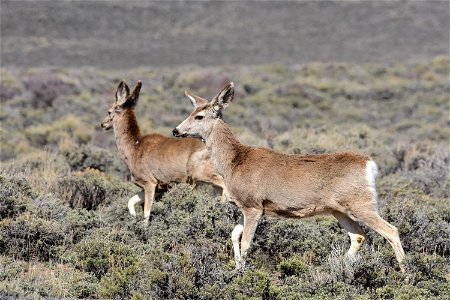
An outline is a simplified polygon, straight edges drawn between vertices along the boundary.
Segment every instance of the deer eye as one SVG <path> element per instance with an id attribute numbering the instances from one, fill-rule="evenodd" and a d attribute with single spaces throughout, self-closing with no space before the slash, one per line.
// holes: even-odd
<path id="1" fill-rule="evenodd" d="M 198 115 L 193 118 L 196 120 L 201 120 L 205 117 L 204 116 Z"/>

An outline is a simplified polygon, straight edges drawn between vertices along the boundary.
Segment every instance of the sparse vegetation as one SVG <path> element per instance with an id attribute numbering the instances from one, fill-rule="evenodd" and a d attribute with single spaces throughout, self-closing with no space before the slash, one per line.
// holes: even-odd
<path id="1" fill-rule="evenodd" d="M 388 65 L 382 64 L 331 64 L 320 63 L 292 66 L 284 65 L 162 68 L 103 72 L 90 69 L 67 70 L 53 69 L 2 69 L 0 127 L 0 298 L 16 297 L 20 298 L 195 299 L 447 299 L 450 294 L 450 198 L 448 129 L 448 57 L 438 57 L 428 63 Z M 99 124 L 106 112 L 118 82 L 122 77 L 131 82 L 140 79 L 143 83 L 140 102 L 136 110 L 143 132 L 155 131 L 168 135 L 192 108 L 182 94 L 186 88 L 210 97 L 230 78 L 236 83 L 236 102 L 224 116 L 243 143 L 266 146 L 288 153 L 318 153 L 346 150 L 360 151 L 372 155 L 380 168 L 378 186 L 380 210 L 385 219 L 398 227 L 406 254 L 406 274 L 399 273 L 392 248 L 378 234 L 368 231 L 368 238 L 361 252 L 354 257 L 344 256 L 350 241 L 333 217 L 323 216 L 302 220 L 264 218 L 258 227 L 250 253 L 248 270 L 235 273 L 230 233 L 240 217 L 238 210 L 229 204 L 220 203 L 210 187 L 193 188 L 186 184 L 177 184 L 156 198 L 148 227 L 128 214 L 126 203 L 138 190 L 128 179 L 128 171 L 117 155 L 113 134 L 101 131 Z"/>

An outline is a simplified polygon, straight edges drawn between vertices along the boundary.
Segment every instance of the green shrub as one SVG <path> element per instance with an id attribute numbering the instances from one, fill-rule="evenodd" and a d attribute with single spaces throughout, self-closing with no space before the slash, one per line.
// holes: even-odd
<path id="1" fill-rule="evenodd" d="M 443 256 L 448 256 L 450 253 L 450 249 L 448 246 L 450 242 L 450 229 L 447 218 L 450 212 L 450 207 L 440 200 L 436 201 L 436 205 L 432 205 L 434 201 L 429 201 L 423 196 L 415 200 L 410 194 L 409 197 L 401 196 L 397 202 L 390 201 L 383 209 L 383 214 L 386 220 L 398 227 L 403 247 L 406 252 L 421 253 L 436 253 Z"/>
<path id="2" fill-rule="evenodd" d="M 74 208 L 84 208 L 88 210 L 96 209 L 100 205 L 105 205 L 118 200 L 116 199 L 126 195 L 133 195 L 134 186 L 127 182 L 125 182 L 114 179 L 109 180 L 105 175 L 98 171 L 89 169 L 83 172 L 78 172 L 61 179 L 57 184 L 56 191 L 59 196 L 65 202 Z"/>
<path id="3" fill-rule="evenodd" d="M 121 299 L 130 298 L 133 292 L 129 289 L 131 284 L 135 278 L 134 278 L 139 272 L 139 266 L 135 265 L 121 269 L 116 269 L 109 271 L 106 275 L 101 278 L 99 285 L 98 291 L 100 298 L 115 299 Z"/>
<path id="4" fill-rule="evenodd" d="M 143 210 L 140 205 L 136 205 L 135 210 L 136 208 L 137 217 L 135 218 L 129 214 L 127 203 L 128 199 L 132 197 L 132 193 L 129 196 L 120 198 L 106 206 L 102 209 L 98 211 L 103 221 L 110 226 L 115 227 L 125 227 L 130 230 L 134 230 L 138 231 L 140 227 L 138 220 L 143 221 Z M 151 213 L 151 219 L 155 210 L 155 206 L 159 206 L 154 202 Z M 153 226 L 153 221 L 150 225 Z M 142 218 L 138 217 L 141 216 Z M 141 228 L 144 229 L 144 227 Z"/>
<path id="5" fill-rule="evenodd" d="M 137 205 L 137 218 L 133 218 L 129 214 L 126 201 L 128 197 L 103 209 L 101 214 L 106 223 L 135 232 L 137 238 L 144 242 L 151 242 L 160 244 L 164 247 L 170 248 L 175 244 L 184 243 L 192 239 L 210 239 L 214 242 L 218 242 L 222 243 L 225 241 L 231 242 L 230 235 L 232 230 L 239 220 L 240 212 L 232 205 L 220 203 L 217 198 L 212 196 L 212 191 L 206 191 L 188 184 L 175 184 L 165 193 L 157 196 L 153 204 L 150 217 L 150 222 L 148 226 L 144 226 L 142 220 L 142 212 L 139 205 Z"/>
<path id="6" fill-rule="evenodd" d="M 54 194 L 46 194 L 44 195 L 40 195 L 33 200 L 29 208 L 30 212 L 37 217 L 42 218 L 48 220 L 53 220 L 59 222 L 59 223 L 64 222 L 64 219 L 69 212 L 71 211 L 69 207 L 63 203 L 60 199 L 56 198 Z"/>
<path id="7" fill-rule="evenodd" d="M 368 294 L 363 294 L 355 287 L 342 282 L 332 282 L 318 281 L 311 278 L 300 279 L 294 276 L 287 278 L 280 287 L 273 288 L 273 294 L 277 295 L 273 299 L 287 299 L 291 300 L 302 299 L 314 300 L 327 299 L 337 299 L 341 300 L 352 299 L 366 300 L 373 299 Z"/>
<path id="8" fill-rule="evenodd" d="M 427 280 L 439 281 L 443 283 L 447 282 L 449 278 L 448 279 L 450 268 L 448 260 L 443 257 L 436 255 L 428 255 L 423 253 L 419 254 L 409 255 L 406 259 L 406 268 L 408 273 L 411 274 L 410 278 L 410 282 L 417 284 L 422 281 L 429 281 Z"/>
<path id="9" fill-rule="evenodd" d="M 99 279 L 115 268 L 124 269 L 133 265 L 138 262 L 139 259 L 135 250 L 133 247 L 122 242 L 112 240 L 107 236 L 97 236 L 96 235 L 86 237 L 78 243 L 75 246 L 66 259 L 78 268 L 86 272 L 89 272 L 95 275 Z"/>
<path id="10" fill-rule="evenodd" d="M 185 238 L 207 238 L 219 242 L 226 240 L 230 240 L 230 235 L 232 230 L 239 220 L 240 212 L 233 206 L 229 204 L 219 202 L 217 198 L 213 197 L 213 193 L 210 189 L 203 190 L 199 188 L 194 189 L 193 186 L 186 184 L 176 184 L 169 191 L 162 196 L 161 202 L 164 206 L 164 211 L 159 210 L 155 212 L 155 221 L 159 216 L 159 211 L 161 211 L 161 218 L 163 218 L 169 228 L 175 225 L 181 229 Z"/>
<path id="11" fill-rule="evenodd" d="M 295 275 L 299 275 L 304 273 L 308 271 L 308 267 L 301 256 L 297 254 L 296 254 L 278 264 L 278 270 L 281 274 L 282 278 Z"/>
<path id="12" fill-rule="evenodd" d="M 416 299 L 420 300 L 437 299 L 443 299 L 441 298 L 435 298 L 430 291 L 419 287 L 407 284 L 407 285 L 394 286 L 390 285 L 377 289 L 376 294 L 377 299 L 392 299 L 399 300 Z"/>
<path id="13" fill-rule="evenodd" d="M 226 290 L 223 296 L 225 300 L 226 299 L 238 299 L 242 300 L 247 299 L 270 299 L 271 289 L 271 285 L 269 277 L 269 274 L 261 270 L 246 270 L 242 275 L 234 277 L 232 281 L 227 285 Z"/>
<path id="14" fill-rule="evenodd" d="M 83 171 L 87 169 L 94 169 L 111 174 L 119 175 L 124 178 L 129 172 L 125 164 L 111 151 L 96 147 L 92 145 L 83 145 L 79 147 L 70 147 L 61 151 L 70 167 L 72 171 Z"/>
<path id="15" fill-rule="evenodd" d="M 0 84 L 0 103 L 3 103 L 14 98 L 15 96 L 20 95 L 22 91 L 21 90 L 22 86 L 19 82 L 18 78 L 3 68 L 0 69 L 2 81 Z"/>
<path id="16" fill-rule="evenodd" d="M 0 282 L 2 282 L 8 280 L 8 278 L 16 278 L 26 266 L 26 262 L 12 258 L 13 257 L 3 256 L 1 254 L 0 259 Z"/>
<path id="17" fill-rule="evenodd" d="M 32 262 L 25 262 L 0 256 L 0 297 L 13 298 L 40 298 L 44 297 L 69 298 L 90 298 L 96 295 L 96 289 L 99 281 L 93 275 L 77 270 L 66 265 L 57 264 L 57 265 Z"/>
<path id="18" fill-rule="evenodd" d="M 0 254 L 13 256 L 25 260 L 30 260 L 37 259 L 41 261 L 48 261 L 58 259 L 60 248 L 66 241 L 66 236 L 61 225 L 55 222 L 36 217 L 28 213 L 25 213 L 14 219 L 3 219 L 0 223 Z"/>
<path id="19" fill-rule="evenodd" d="M 36 195 L 32 190 L 30 183 L 27 179 L 23 177 L 4 175 L 0 175 L 0 219 L 10 218 L 20 214 L 24 212 L 31 201 Z"/>
<path id="20" fill-rule="evenodd" d="M 85 144 L 91 141 L 93 133 L 92 128 L 86 126 L 82 119 L 73 115 L 68 115 L 56 120 L 50 124 L 42 124 L 28 127 L 25 131 L 26 136 L 31 145 L 38 148 L 47 147 L 51 147 L 55 148 L 66 139 L 73 139 L 78 144 Z"/>
<path id="21" fill-rule="evenodd" d="M 333 244 L 343 240 L 348 240 L 348 237 L 342 233 L 338 226 L 337 222 L 326 223 L 324 222 L 318 223 L 319 219 L 299 220 L 278 219 L 269 219 L 266 223 L 262 222 L 258 227 L 255 236 L 254 249 L 260 249 L 265 252 L 270 256 L 276 255 L 276 261 L 285 257 L 290 257 L 293 253 L 297 253 L 301 255 L 306 252 L 312 252 L 317 259 L 323 259 L 330 253 Z"/>
<path id="22" fill-rule="evenodd" d="M 6 164 L 5 168 L 9 174 L 23 174 L 19 176 L 25 177 L 29 181 L 33 191 L 36 194 L 46 194 L 52 192 L 57 180 L 62 177 L 62 175 L 67 173 L 67 168 L 61 157 L 54 152 L 46 150 L 38 150 L 27 154 L 10 164 Z"/>
<path id="23" fill-rule="evenodd" d="M 448 169 L 450 161 L 450 153 L 448 150 L 448 145 L 441 145 L 436 148 L 434 153 L 428 157 L 417 159 L 411 167 L 414 169 L 408 177 L 412 177 L 417 188 L 424 192 L 424 193 L 433 197 L 450 199 L 450 183 Z"/>
<path id="24" fill-rule="evenodd" d="M 100 218 L 96 212 L 83 209 L 73 209 L 68 212 L 65 217 L 62 221 L 64 225 L 64 231 L 71 236 L 72 243 L 76 243 L 84 237 L 89 234 L 90 230 L 101 227 L 105 225 L 101 218 Z"/>
<path id="25" fill-rule="evenodd" d="M 416 283 L 416 287 L 427 291 L 431 294 L 438 299 L 445 299 L 449 294 L 450 296 L 450 285 L 448 282 L 448 280 L 444 281 L 440 280 L 426 280 Z"/>
<path id="26" fill-rule="evenodd" d="M 228 259 L 220 244 L 214 243 L 201 242 L 191 245 L 176 244 L 173 249 L 164 250 L 159 244 L 154 244 L 153 241 L 146 248 L 144 257 L 145 261 L 139 272 L 130 283 L 127 288 L 129 290 L 144 296 L 159 299 L 223 299 L 219 294 L 230 281 L 231 279 L 228 273 L 223 271 L 223 267 Z"/>
<path id="27" fill-rule="evenodd" d="M 360 287 L 362 289 L 373 289 L 384 285 L 388 279 L 387 275 L 389 271 L 388 269 L 389 265 L 384 257 L 378 252 L 372 251 L 360 253 L 351 256 L 345 255 L 345 251 L 343 247 L 333 249 L 327 259 L 326 263 L 324 265 L 324 270 L 329 276 L 329 280 L 332 282 L 345 282 L 345 283 Z"/>

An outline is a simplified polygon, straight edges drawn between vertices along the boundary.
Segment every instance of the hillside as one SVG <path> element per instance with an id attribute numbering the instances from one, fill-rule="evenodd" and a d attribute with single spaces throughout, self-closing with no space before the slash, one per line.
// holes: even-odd
<path id="1" fill-rule="evenodd" d="M 450 218 L 448 123 L 448 58 L 440 56 L 424 62 L 406 63 L 312 63 L 291 65 L 273 64 L 250 66 L 230 65 L 203 67 L 192 66 L 131 68 L 126 70 L 107 70 L 99 68 L 51 68 L 5 67 L 1 68 L 0 159 L 0 298 L 17 298 L 190 299 L 445 299 L 449 294 Z M 177 185 L 156 199 L 148 228 L 142 224 L 142 208 L 135 220 L 127 212 L 126 201 L 139 190 L 128 181 L 128 171 L 118 157 L 112 132 L 102 132 L 100 123 L 112 103 L 115 89 L 121 78 L 131 84 L 142 79 L 143 87 L 136 111 L 142 131 L 168 134 L 191 112 L 191 105 L 184 95 L 186 88 L 203 97 L 213 97 L 224 84 L 232 80 L 236 83 L 236 99 L 223 116 L 240 140 L 248 144 L 270 147 L 288 153 L 321 153 L 345 150 L 359 151 L 371 155 L 381 168 L 377 183 L 381 215 L 397 227 L 406 253 L 406 275 L 398 271 L 393 251 L 383 238 L 370 230 L 360 255 L 350 260 L 343 255 L 349 245 L 348 237 L 333 218 L 324 216 L 303 220 L 264 218 L 258 227 L 249 257 L 250 266 L 242 273 L 235 273 L 230 235 L 241 214 L 232 205 L 219 203 L 212 190 L 206 187 L 194 189 L 187 185 Z"/>
<path id="2" fill-rule="evenodd" d="M 37 0 L 33 1 L 19 1 L 1 0 L 1 66 L 32 67 L 74 67 L 91 66 L 106 69 L 125 69 L 145 66 L 158 67 L 176 66 L 190 64 L 205 66 L 229 64 L 249 65 L 273 63 L 300 64 L 316 61 L 337 62 L 426 62 L 439 55 L 449 55 L 449 1 L 271 1 L 208 1 L 60 1 Z"/>

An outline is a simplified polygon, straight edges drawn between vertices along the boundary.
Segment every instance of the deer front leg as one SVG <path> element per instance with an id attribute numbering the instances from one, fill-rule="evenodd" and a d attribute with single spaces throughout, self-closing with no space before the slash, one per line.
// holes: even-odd
<path id="1" fill-rule="evenodd" d="M 202 165 L 195 168 L 193 172 L 193 178 L 198 181 L 209 183 L 216 187 L 222 188 L 221 202 L 224 203 L 226 202 L 225 191 L 225 185 L 223 177 L 217 174 L 209 159 L 203 161 Z M 203 154 L 202 159 L 205 159 L 205 156 Z"/>
<path id="2" fill-rule="evenodd" d="M 236 225 L 232 232 L 231 237 L 233 245 L 234 255 L 236 267 L 236 269 L 239 269 L 243 266 L 239 265 L 241 264 L 241 256 L 239 244 L 240 240 L 244 227 L 244 219 L 242 216 L 238 225 Z"/>
<path id="3" fill-rule="evenodd" d="M 142 191 L 140 192 L 129 199 L 128 203 L 128 207 L 129 211 L 132 216 L 136 216 L 135 207 L 135 205 L 144 200 L 144 191 Z"/>
<path id="4" fill-rule="evenodd" d="M 144 223 L 147 224 L 148 224 L 152 205 L 154 199 L 155 191 L 157 184 L 152 182 L 151 182 L 147 184 L 144 189 L 145 193 L 144 210 Z"/>
<path id="5" fill-rule="evenodd" d="M 224 182 L 222 181 L 223 182 L 218 182 L 220 183 L 216 185 L 219 186 L 222 190 L 222 192 L 220 202 L 222 203 L 226 203 L 227 201 L 226 188 Z"/>
<path id="6" fill-rule="evenodd" d="M 260 219 L 264 211 L 254 208 L 248 208 L 243 211 L 244 215 L 244 224 L 241 242 L 241 255 L 239 264 L 235 266 L 241 268 L 245 266 L 245 259 L 252 240 L 257 226 Z"/>

